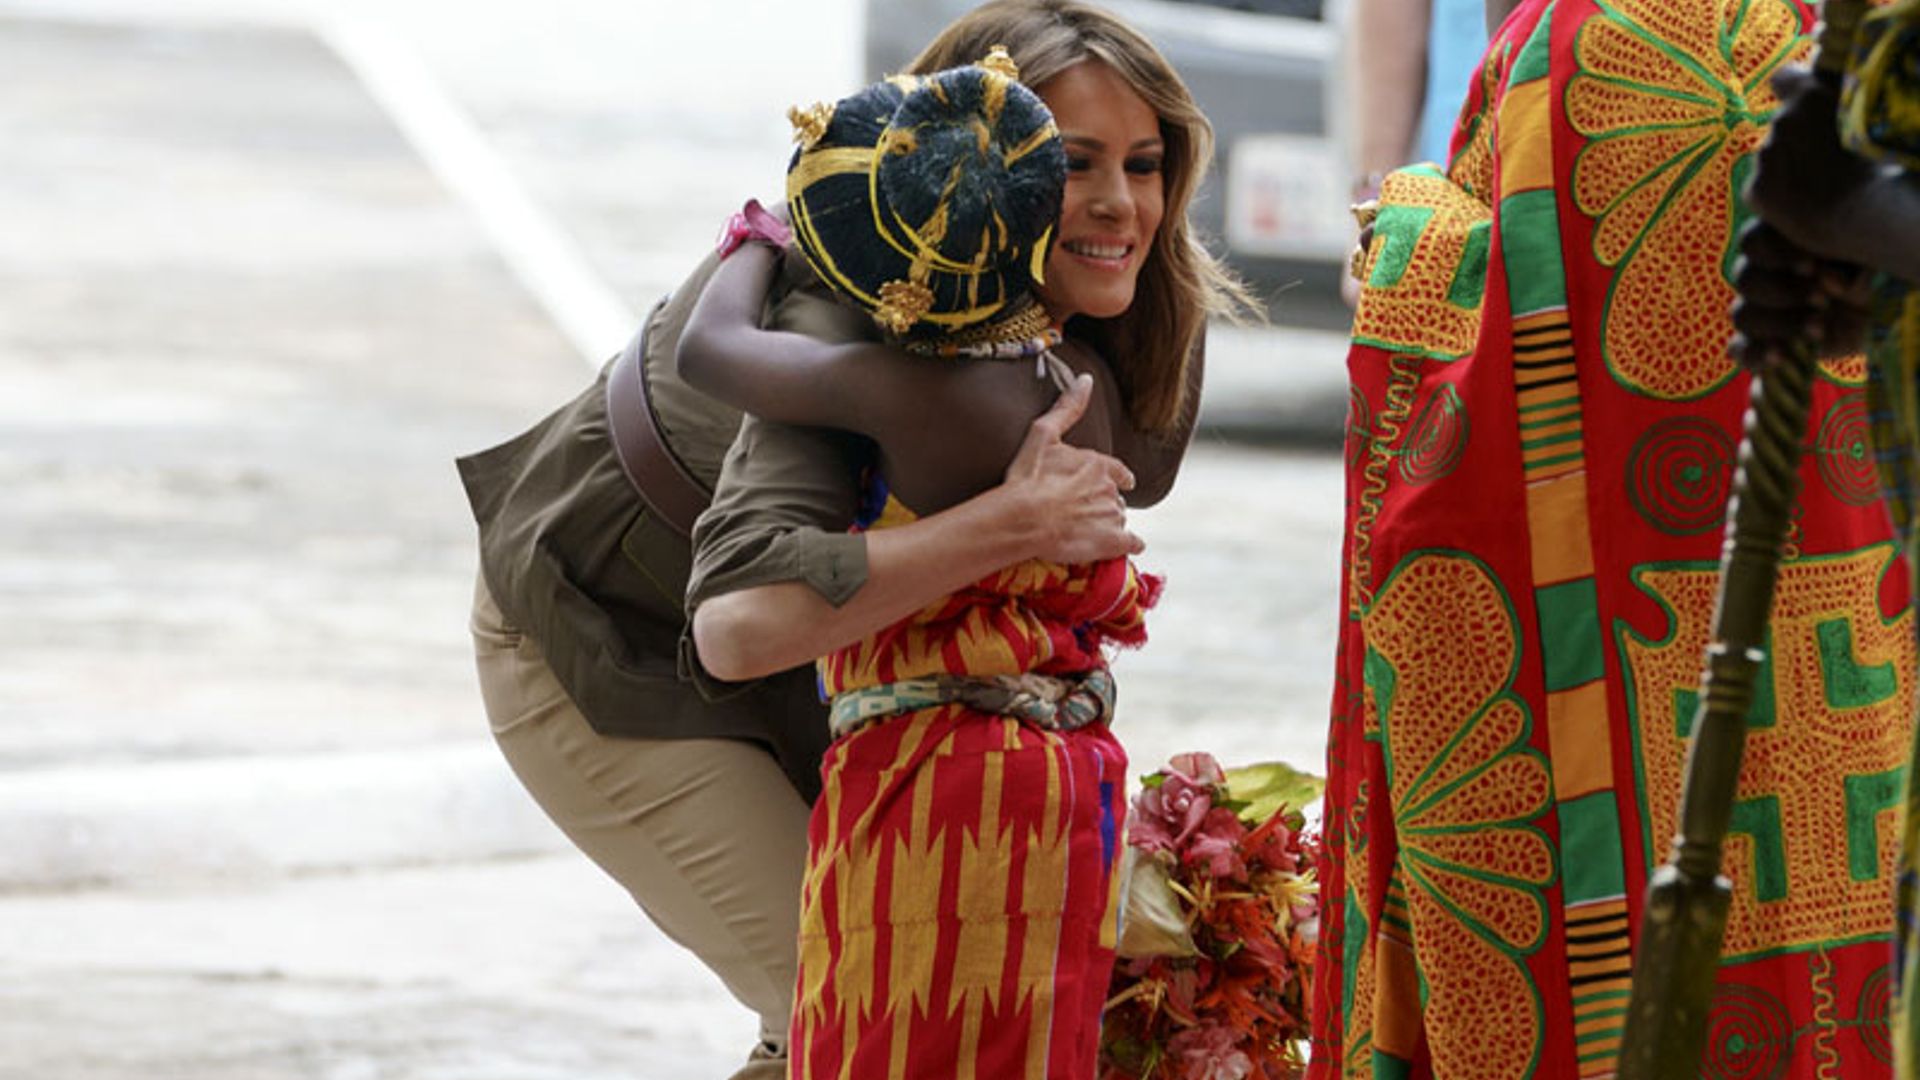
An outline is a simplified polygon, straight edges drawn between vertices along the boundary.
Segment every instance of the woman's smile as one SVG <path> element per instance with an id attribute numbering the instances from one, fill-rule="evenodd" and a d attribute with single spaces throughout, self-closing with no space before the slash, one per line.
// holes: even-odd
<path id="1" fill-rule="evenodd" d="M 1057 323 L 1079 315 L 1107 319 L 1124 313 L 1133 303 L 1138 276 L 1156 237 L 1165 212 L 1164 169 L 1165 148 L 1158 114 L 1122 76 L 1104 62 L 1090 59 L 1074 65 L 1035 88 L 1053 113 L 1066 150 L 1068 168 L 1057 240 L 1046 264 L 1046 280 L 1036 290 Z"/>
<path id="2" fill-rule="evenodd" d="M 1059 247 L 1090 268 L 1110 272 L 1124 272 L 1131 265 L 1137 245 L 1130 240 L 1118 239 L 1078 239 L 1063 241 Z"/>

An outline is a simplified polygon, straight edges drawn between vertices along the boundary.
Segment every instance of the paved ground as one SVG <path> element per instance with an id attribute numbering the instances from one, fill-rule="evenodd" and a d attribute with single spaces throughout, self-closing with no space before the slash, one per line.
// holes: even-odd
<path id="1" fill-rule="evenodd" d="M 629 114 L 603 105 L 609 73 L 513 94 L 486 78 L 488 49 L 556 47 L 529 24 L 433 36 L 438 0 L 394 6 L 533 205 L 545 209 L 600 291 L 569 316 L 551 298 L 574 278 L 531 270 L 498 193 L 474 195 L 405 118 L 350 36 L 316 37 L 273 0 L 258 0 L 287 26 L 236 25 L 225 18 L 130 22 L 109 4 L 73 3 L 85 21 L 45 18 L 49 4 L 0 3 L 0 146 L 0 491 L 0 651 L 0 1047 L 0 1078 L 700 1078 L 726 1075 L 747 1040 L 745 1015 L 533 814 L 485 738 L 464 635 L 473 538 L 449 459 L 515 431 L 582 384 L 581 339 L 627 296 L 658 292 L 719 216 L 672 208 L 739 196 L 694 187 L 762 141 L 737 121 L 771 107 L 733 86 L 689 120 L 660 87 Z M 1151 565 L 1170 577 L 1152 648 L 1120 661 L 1128 743 L 1141 766 L 1201 745 L 1232 759 L 1318 760 L 1333 628 L 1339 469 L 1332 455 L 1255 449 L 1215 433 L 1197 449 L 1175 497 L 1140 519 Z M 1324 337 L 1262 332 L 1218 335 L 1208 413 L 1219 431 L 1271 431 L 1279 408 L 1303 409 L 1307 428 L 1338 426 Z M 627 79 L 676 77 L 733 22 L 766 16 L 764 5 L 738 0 L 684 28 L 698 47 L 650 39 Z M 610 64 L 611 45 L 594 41 L 580 55 Z M 776 64 L 769 96 L 792 97 Z"/>

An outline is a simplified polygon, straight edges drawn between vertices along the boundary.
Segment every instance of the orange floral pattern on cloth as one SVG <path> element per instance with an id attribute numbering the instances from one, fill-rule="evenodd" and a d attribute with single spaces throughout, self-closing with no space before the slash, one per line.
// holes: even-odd
<path id="1" fill-rule="evenodd" d="M 1801 36 L 1802 10 L 1789 0 L 1611 0 L 1581 26 L 1574 48 L 1578 69 L 1568 85 L 1564 104 L 1571 126 L 1590 139 L 1575 160 L 1572 191 L 1577 207 L 1597 220 L 1592 249 L 1599 263 L 1620 269 L 1608 296 L 1603 346 L 1610 368 L 1623 385 L 1652 397 L 1673 400 L 1695 399 L 1725 384 L 1735 373 L 1732 361 L 1702 365 L 1695 358 L 1725 351 L 1718 320 L 1669 318 L 1669 311 L 1725 310 L 1734 297 L 1731 281 L 1733 222 L 1743 214 L 1738 193 L 1746 157 L 1757 148 L 1779 103 L 1768 79 L 1781 65 L 1803 59 L 1811 45 Z M 1864 378 L 1863 360 L 1854 358 L 1826 365 L 1829 376 L 1858 385 Z M 1711 20 L 1698 17 L 1703 4 L 1717 13 Z"/>
<path id="2" fill-rule="evenodd" d="M 1526 744 L 1531 725 L 1527 707 L 1510 689 L 1519 665 L 1520 636 L 1510 602 L 1488 570 L 1473 558 L 1453 553 L 1417 553 L 1398 567 L 1362 620 L 1369 645 L 1368 706 L 1382 731 L 1413 941 L 1427 985 L 1429 1046 L 1436 1075 L 1526 1076 L 1537 1059 L 1542 1023 L 1542 1005 L 1519 958 L 1540 949 L 1550 919 L 1543 893 L 1556 877 L 1555 852 L 1536 823 L 1550 806 L 1552 787 L 1546 760 Z M 1357 1001 L 1355 1012 L 1374 1013 L 1372 1001 Z"/>
<path id="3" fill-rule="evenodd" d="M 1103 722 L 1064 731 L 946 703 L 889 717 L 834 741 L 822 763 L 823 791 L 810 818 L 808 859 L 801 898 L 800 966 L 790 1047 L 791 1075 L 804 1080 L 876 1077 L 1032 1080 L 1093 1075 L 1117 928 L 1119 876 L 1114 872 L 1125 818 L 1126 755 Z M 1009 567 L 819 661 L 818 670 L 827 695 L 931 675 L 1070 675 L 1105 666 L 1107 649 L 1145 641 L 1144 612 L 1156 601 L 1161 582 L 1120 559 L 1070 566 L 1034 561 Z M 911 511 L 889 495 L 870 527 L 891 527 L 915 520 Z"/>
<path id="4" fill-rule="evenodd" d="M 1465 127 L 1460 144 L 1446 170 L 1449 179 L 1463 191 L 1484 205 L 1490 204 L 1495 188 L 1494 118 L 1486 111 L 1469 111 L 1460 121 Z M 1484 57 L 1476 83 L 1476 93 L 1479 100 L 1485 102 L 1496 100 L 1500 81 L 1508 58 L 1499 50 Z"/>

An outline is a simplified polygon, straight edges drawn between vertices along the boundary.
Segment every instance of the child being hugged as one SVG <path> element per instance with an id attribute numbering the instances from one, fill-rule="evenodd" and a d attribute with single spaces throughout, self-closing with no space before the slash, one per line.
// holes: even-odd
<path id="1" fill-rule="evenodd" d="M 1112 957 L 1127 757 L 1108 729 L 1115 698 L 1105 650 L 1145 641 L 1143 616 L 1160 587 L 1123 558 L 1073 566 L 1029 561 L 1009 567 L 818 661 L 835 731 L 810 824 L 791 1057 L 794 1077 L 1092 1077 Z M 779 253 L 770 245 L 745 243 L 717 271 L 680 344 L 680 370 L 696 388 L 769 420 L 843 428 L 870 437 L 876 449 L 863 528 L 886 529 L 959 503 L 999 482 L 1032 423 L 1077 376 L 1093 378 L 1093 400 L 1067 440 L 1126 458 L 1150 442 L 1130 427 L 1123 398 L 1101 357 L 1061 339 L 1055 316 L 1035 298 L 1060 210 L 1067 158 L 1050 112 L 998 49 L 980 64 L 923 77 L 894 77 L 837 103 L 794 114 L 801 144 L 787 175 L 793 240 L 816 273 L 845 299 L 870 312 L 895 345 L 830 345 L 754 325 Z M 732 232 L 778 242 L 779 226 L 751 204 Z"/>

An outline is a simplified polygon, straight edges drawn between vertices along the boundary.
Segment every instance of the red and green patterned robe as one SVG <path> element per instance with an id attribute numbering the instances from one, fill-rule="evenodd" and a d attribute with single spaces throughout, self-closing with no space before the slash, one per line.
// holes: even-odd
<path id="1" fill-rule="evenodd" d="M 1746 214 L 1736 193 L 1775 104 L 1767 76 L 1806 51 L 1807 8 L 1787 0 L 1529 0 L 1496 36 L 1462 118 L 1449 170 L 1413 167 L 1387 179 L 1354 332 L 1340 666 L 1328 748 L 1326 912 L 1315 990 L 1315 1076 L 1586 1077 L 1612 1074 L 1625 1020 L 1633 942 L 1649 870 L 1666 858 L 1717 581 L 1717 563 L 1748 381 L 1725 356 L 1735 234 Z M 1702 1076 L 1866 1078 L 1889 1071 L 1890 886 L 1916 662 L 1909 587 L 1878 500 L 1859 360 L 1826 364 L 1815 391 L 1800 510 L 1791 530 L 1724 864 L 1735 889 Z"/>

